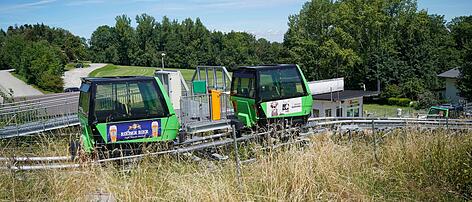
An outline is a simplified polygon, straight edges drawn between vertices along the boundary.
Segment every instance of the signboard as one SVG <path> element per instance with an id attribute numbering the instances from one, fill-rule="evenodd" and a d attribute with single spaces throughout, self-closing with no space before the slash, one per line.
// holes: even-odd
<path id="1" fill-rule="evenodd" d="M 302 112 L 302 99 L 300 96 L 299 98 L 283 99 L 285 100 L 270 101 L 266 103 L 267 115 L 268 118 L 272 117 L 295 113 Z"/>
<path id="2" fill-rule="evenodd" d="M 355 100 L 349 100 L 349 105 L 356 106 L 360 105 L 359 104 L 359 100 L 357 99 L 353 99 Z"/>
<path id="3" fill-rule="evenodd" d="M 115 123 L 107 125 L 107 133 L 108 141 L 113 143 L 118 141 L 135 139 L 146 138 L 157 137 L 161 135 L 161 122 L 160 118 L 155 120 L 137 121 L 129 122 Z"/>

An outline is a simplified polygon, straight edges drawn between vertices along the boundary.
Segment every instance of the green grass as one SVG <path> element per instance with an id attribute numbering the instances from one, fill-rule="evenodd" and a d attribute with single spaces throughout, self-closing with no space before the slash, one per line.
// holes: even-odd
<path id="1" fill-rule="evenodd" d="M 370 114 L 375 117 L 396 117 L 397 115 L 397 110 L 398 108 L 402 109 L 402 115 L 403 117 L 407 116 L 412 117 L 416 114 L 414 113 L 419 113 L 421 114 L 426 112 L 423 110 L 415 110 L 414 108 L 410 107 L 393 106 L 389 105 L 369 104 L 364 104 L 364 111 L 367 112 L 365 115 Z"/>
<path id="2" fill-rule="evenodd" d="M 151 67 L 133 66 L 123 66 L 110 64 L 98 69 L 93 71 L 88 75 L 91 77 L 97 77 L 118 76 L 154 76 L 154 72 L 160 68 Z M 166 70 L 179 70 L 184 78 L 188 83 L 192 78 L 195 71 L 194 69 L 178 69 L 166 68 Z M 221 72 L 218 72 L 217 77 L 222 78 Z M 213 79 L 211 75 L 209 79 L 210 86 Z M 204 77 L 203 71 L 201 76 Z"/>
<path id="3" fill-rule="evenodd" d="M 119 76 L 154 76 L 154 72 L 160 68 L 151 67 L 133 66 L 122 66 L 110 64 L 107 65 L 93 71 L 88 75 L 91 77 L 96 77 Z M 183 76 L 186 80 L 191 80 L 194 70 L 190 69 L 177 69 L 178 70 L 180 70 Z M 165 69 L 172 70 L 176 70 L 176 69 L 171 69 L 167 68 Z"/>
<path id="4" fill-rule="evenodd" d="M 12 75 L 25 83 L 29 85 L 38 90 L 44 94 L 50 94 L 55 93 L 50 91 L 44 90 L 42 89 L 37 86 L 32 84 L 28 84 L 26 78 L 24 78 L 24 77 L 20 75 L 15 72 L 11 72 Z"/>

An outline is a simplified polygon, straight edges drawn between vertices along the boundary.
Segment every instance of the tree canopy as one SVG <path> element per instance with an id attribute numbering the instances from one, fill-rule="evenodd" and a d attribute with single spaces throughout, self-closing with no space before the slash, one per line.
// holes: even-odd
<path id="1" fill-rule="evenodd" d="M 337 1 L 323 0 L 314 0 L 306 3 L 298 14 L 289 17 L 289 27 L 284 39 L 284 46 L 288 52 L 288 61 L 301 65 L 309 79 L 323 79 L 337 77 L 346 77 L 347 88 L 357 88 L 364 83 L 369 89 L 375 89 L 379 80 L 382 86 L 388 86 L 393 85 L 402 87 L 403 96 L 415 99 L 426 90 L 432 91 L 439 88 L 442 84 L 436 74 L 458 65 L 460 58 L 453 35 L 449 31 L 443 16 L 429 14 L 425 11 L 417 9 L 416 0 L 373 0 L 369 1 L 353 0 L 341 0 Z"/>
<path id="2" fill-rule="evenodd" d="M 224 65 L 228 67 L 235 67 L 241 65 L 252 65 L 274 63 L 280 62 L 279 56 L 283 50 L 282 44 L 274 42 L 270 42 L 264 39 L 257 39 L 254 35 L 243 32 L 234 32 L 224 33 L 217 31 L 210 31 L 203 24 L 199 18 L 193 20 L 188 18 L 180 22 L 176 20 L 172 20 L 164 16 L 161 21 L 157 21 L 154 17 L 146 14 L 142 14 L 135 17 L 136 27 L 131 27 L 131 18 L 125 15 L 119 16 L 115 18 L 115 27 L 103 26 L 98 27 L 93 33 L 90 41 L 90 45 L 92 60 L 99 62 L 110 62 L 123 65 L 150 66 L 161 66 L 161 54 L 165 52 L 165 66 L 176 68 L 193 68 L 199 65 Z"/>
<path id="3" fill-rule="evenodd" d="M 35 85 L 44 90 L 55 92 L 59 92 L 63 90 L 63 82 L 61 77 L 63 73 L 64 66 L 67 62 L 88 59 L 88 47 L 85 39 L 75 36 L 66 30 L 58 28 L 52 28 L 43 24 L 27 25 L 18 26 L 10 26 L 6 32 L 2 30 L 0 32 L 0 69 L 6 69 L 13 68 L 20 77 L 25 79 L 27 83 Z"/>

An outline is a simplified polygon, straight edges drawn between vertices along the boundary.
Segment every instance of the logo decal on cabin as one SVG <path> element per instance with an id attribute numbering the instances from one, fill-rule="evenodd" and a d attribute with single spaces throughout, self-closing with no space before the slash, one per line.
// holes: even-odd
<path id="1" fill-rule="evenodd" d="M 161 134 L 161 120 L 145 120 L 147 121 L 126 122 L 120 123 L 116 123 L 107 125 L 108 139 L 109 142 L 114 142 L 126 140 L 145 138 L 159 137 Z"/>
<path id="2" fill-rule="evenodd" d="M 130 125 L 128 129 L 128 131 L 133 130 L 141 129 L 141 125 L 135 123 L 135 124 Z"/>
<path id="3" fill-rule="evenodd" d="M 268 117 L 273 117 L 277 116 L 290 114 L 302 112 L 302 98 L 290 98 L 292 99 L 287 99 L 275 101 L 267 102 Z"/>

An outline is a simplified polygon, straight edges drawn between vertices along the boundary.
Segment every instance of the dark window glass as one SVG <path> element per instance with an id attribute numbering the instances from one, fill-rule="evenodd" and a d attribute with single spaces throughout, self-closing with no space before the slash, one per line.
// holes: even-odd
<path id="1" fill-rule="evenodd" d="M 259 96 L 262 101 L 277 100 L 282 99 L 305 96 L 307 93 L 300 74 L 297 68 L 293 67 L 294 68 L 271 69 L 261 70 L 259 74 Z"/>
<path id="2" fill-rule="evenodd" d="M 90 97 L 90 93 L 88 92 L 86 92 L 80 91 L 79 102 L 79 112 L 86 116 L 88 116 L 89 110 Z"/>
<path id="3" fill-rule="evenodd" d="M 233 76 L 233 79 L 231 89 L 231 93 L 234 97 L 235 96 L 250 98 L 255 98 L 256 91 L 255 84 L 255 76 L 253 72 L 248 72 L 244 71 L 242 72 L 235 72 Z"/>
<path id="4" fill-rule="evenodd" d="M 316 117 L 320 117 L 320 110 L 318 109 L 313 109 L 312 116 L 316 118 Z"/>
<path id="5" fill-rule="evenodd" d="M 330 109 L 326 109 L 325 112 L 325 117 L 331 117 L 332 115 L 332 110 Z"/>
<path id="6" fill-rule="evenodd" d="M 96 89 L 95 110 L 93 115 L 101 122 L 143 119 L 157 117 L 164 117 L 168 115 L 168 110 L 161 92 L 160 92 L 155 84 L 151 81 L 142 82 L 140 81 L 133 81 L 133 82 L 105 84 L 97 84 Z"/>
<path id="7" fill-rule="evenodd" d="M 338 107 L 336 109 L 336 117 L 342 117 L 343 116 L 343 112 L 342 108 Z"/>

